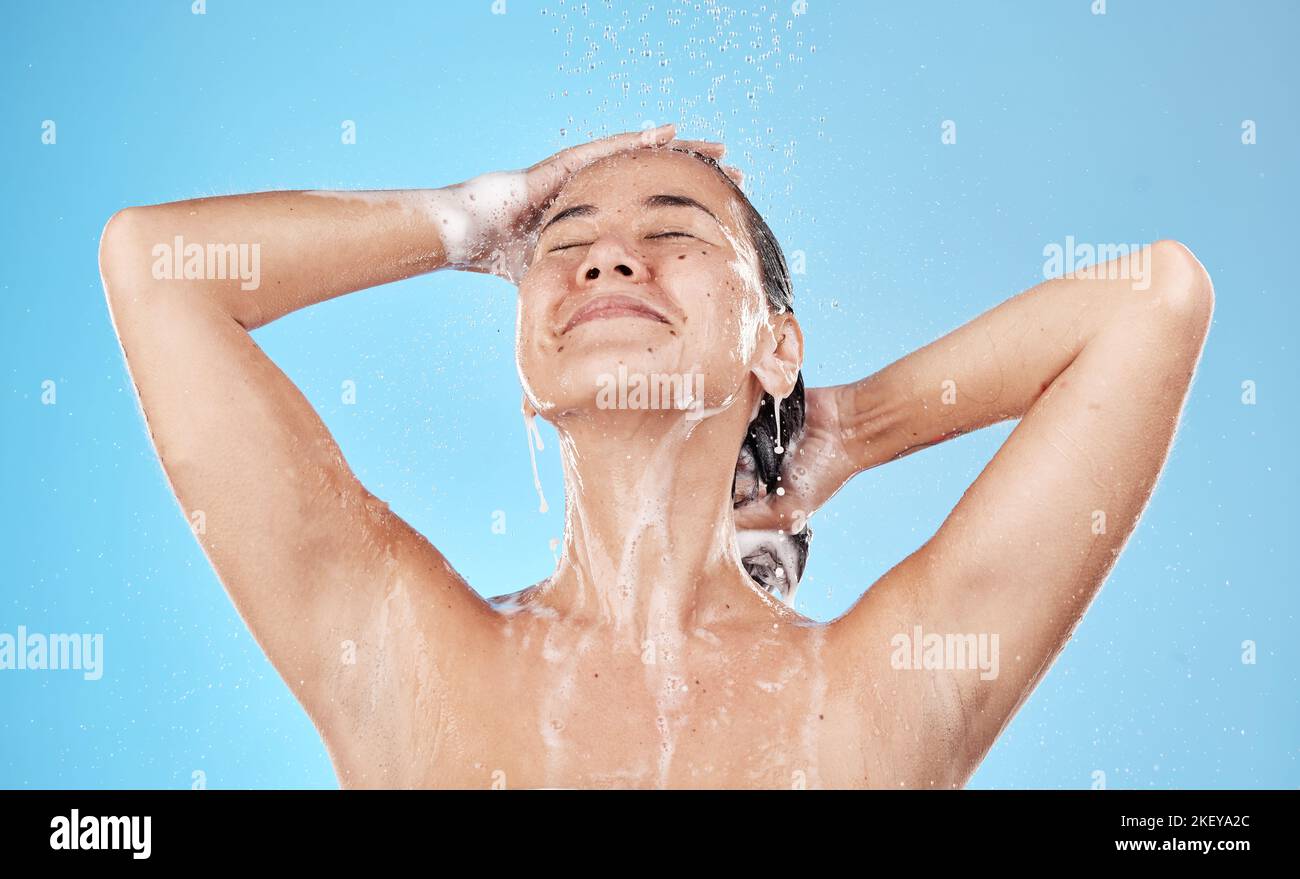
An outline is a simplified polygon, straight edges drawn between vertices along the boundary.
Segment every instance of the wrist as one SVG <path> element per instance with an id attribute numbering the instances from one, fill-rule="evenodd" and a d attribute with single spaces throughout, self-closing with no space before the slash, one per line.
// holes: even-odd
<path id="1" fill-rule="evenodd" d="M 509 277 L 519 272 L 510 257 L 510 236 L 517 231 L 514 227 L 528 203 L 526 174 L 521 171 L 489 172 L 456 185 L 426 192 L 427 204 L 444 251 L 446 267 L 464 270 L 494 273 Z"/>
<path id="2" fill-rule="evenodd" d="M 897 429 L 902 407 L 890 403 L 890 398 L 882 393 L 874 376 L 861 381 L 841 386 L 836 393 L 840 442 L 845 451 L 854 475 L 892 460 L 901 450 L 897 441 Z"/>

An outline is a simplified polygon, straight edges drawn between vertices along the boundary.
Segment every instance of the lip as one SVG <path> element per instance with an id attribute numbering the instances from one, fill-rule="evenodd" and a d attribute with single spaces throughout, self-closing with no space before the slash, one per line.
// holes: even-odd
<path id="1" fill-rule="evenodd" d="M 582 304 L 568 319 L 561 331 L 561 336 L 580 324 L 593 320 L 622 317 L 633 317 L 653 320 L 657 322 L 668 324 L 668 319 L 659 311 L 641 300 L 631 296 L 614 294 L 595 297 Z"/>

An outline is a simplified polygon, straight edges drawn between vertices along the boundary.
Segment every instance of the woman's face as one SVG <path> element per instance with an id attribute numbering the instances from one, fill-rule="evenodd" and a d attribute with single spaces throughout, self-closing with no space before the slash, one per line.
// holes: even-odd
<path id="1" fill-rule="evenodd" d="M 666 149 L 639 149 L 592 163 L 572 177 L 543 215 L 528 269 L 520 283 L 516 352 L 519 372 L 531 404 L 544 416 L 597 408 L 679 408 L 683 398 L 667 393 L 636 395 L 631 391 L 639 381 L 646 390 L 656 381 L 663 390 L 674 382 L 709 409 L 748 399 L 750 365 L 764 333 L 772 334 L 756 257 L 733 193 L 718 172 L 690 155 Z M 623 394 L 609 392 L 616 385 L 627 385 Z"/>

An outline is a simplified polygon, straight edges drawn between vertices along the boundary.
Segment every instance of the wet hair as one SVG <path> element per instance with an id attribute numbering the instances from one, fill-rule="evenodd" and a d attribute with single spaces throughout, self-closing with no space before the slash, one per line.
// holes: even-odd
<path id="1" fill-rule="evenodd" d="M 756 417 L 749 424 L 738 457 L 738 469 L 733 481 L 733 499 L 736 492 L 736 479 L 752 471 L 757 483 L 762 485 L 768 494 L 774 494 L 780 485 L 783 462 L 802 434 L 805 422 L 805 388 L 801 370 L 791 393 L 780 403 L 781 451 L 777 451 L 777 416 L 774 397 L 764 391 Z M 760 281 L 770 309 L 775 313 L 793 313 L 793 288 L 788 265 L 776 236 L 744 192 L 713 158 L 690 149 L 673 147 L 677 151 L 687 153 L 713 168 L 726 182 L 736 198 L 746 230 L 758 258 Z M 806 524 L 800 533 L 784 536 L 782 547 L 770 547 L 770 553 L 760 550 L 742 558 L 742 564 L 759 585 L 789 601 L 805 568 L 811 539 L 811 530 Z M 794 562 L 794 572 L 786 571 L 780 561 L 783 557 Z M 781 575 L 775 575 L 775 567 L 782 567 Z"/>

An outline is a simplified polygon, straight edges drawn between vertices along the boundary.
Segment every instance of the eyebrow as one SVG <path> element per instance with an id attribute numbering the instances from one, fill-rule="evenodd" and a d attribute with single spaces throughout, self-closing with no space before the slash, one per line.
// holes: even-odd
<path id="1" fill-rule="evenodd" d="M 658 194 L 647 197 L 641 204 L 645 208 L 668 207 L 688 207 L 697 209 L 702 211 L 712 218 L 720 226 L 724 226 L 713 212 L 696 200 L 687 196 L 672 194 Z M 579 204 L 560 211 L 544 224 L 538 232 L 539 236 L 552 225 L 562 220 L 576 217 L 591 216 L 599 212 L 595 206 L 590 204 Z"/>

